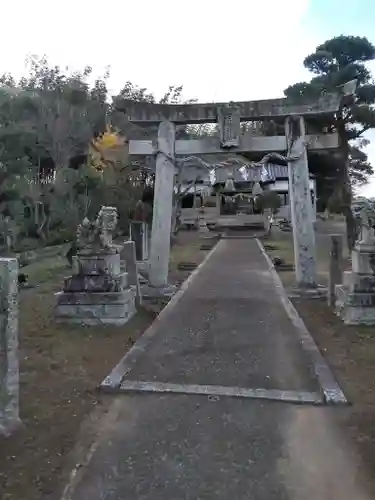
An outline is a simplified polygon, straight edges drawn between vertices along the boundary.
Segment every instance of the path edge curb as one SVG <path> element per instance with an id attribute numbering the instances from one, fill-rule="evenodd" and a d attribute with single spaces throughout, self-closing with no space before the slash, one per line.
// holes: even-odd
<path id="1" fill-rule="evenodd" d="M 348 404 L 348 401 L 343 393 L 326 361 L 306 326 L 303 320 L 289 298 L 286 292 L 283 284 L 271 259 L 267 253 L 261 241 L 256 237 L 257 244 L 268 265 L 273 280 L 275 284 L 276 291 L 280 298 L 284 308 L 287 314 L 298 333 L 302 347 L 306 352 L 312 361 L 315 374 L 323 392 L 324 397 L 326 404 Z"/>
<path id="2" fill-rule="evenodd" d="M 99 385 L 99 389 L 104 392 L 113 392 L 118 390 L 124 377 L 129 373 L 136 362 L 153 340 L 156 333 L 160 321 L 166 318 L 181 299 L 185 293 L 199 274 L 204 266 L 214 254 L 226 241 L 220 239 L 210 251 L 206 255 L 202 261 L 197 267 L 182 284 L 180 288 L 177 292 L 159 314 L 152 323 L 113 369 L 110 373 Z"/>

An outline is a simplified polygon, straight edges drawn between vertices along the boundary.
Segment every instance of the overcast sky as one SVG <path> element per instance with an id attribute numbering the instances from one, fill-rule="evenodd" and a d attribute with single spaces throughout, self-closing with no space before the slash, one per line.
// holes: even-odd
<path id="1" fill-rule="evenodd" d="M 358 0 L 352 3 L 341 0 L 218 0 L 191 0 L 187 2 L 168 0 L 113 0 L 106 2 L 95 0 L 65 0 L 61 3 L 42 0 L 14 0 L 1 5 L 2 26 L 0 32 L 1 55 L 0 62 L 0 73 L 7 71 L 18 77 L 23 73 L 26 54 L 46 55 L 50 62 L 75 69 L 81 69 L 86 65 L 92 66 L 96 75 L 103 75 L 106 68 L 110 67 L 110 89 L 114 94 L 128 80 L 148 89 L 159 97 L 171 84 L 183 85 L 185 98 L 196 98 L 200 101 L 217 101 L 249 100 L 282 96 L 285 87 L 309 77 L 302 63 L 305 56 L 326 39 L 341 33 L 366 36 L 375 44 L 375 2 L 371 0 Z M 374 140 L 367 152 L 375 166 L 375 133 Z M 375 196 L 375 179 L 364 190 L 365 194 Z"/>

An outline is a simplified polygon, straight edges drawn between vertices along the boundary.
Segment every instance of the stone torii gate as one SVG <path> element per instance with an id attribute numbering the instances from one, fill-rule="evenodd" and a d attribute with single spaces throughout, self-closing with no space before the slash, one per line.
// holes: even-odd
<path id="1" fill-rule="evenodd" d="M 129 140 L 129 155 L 156 155 L 156 169 L 149 277 L 151 286 L 162 289 L 168 285 L 168 272 L 170 252 L 170 237 L 176 156 L 228 153 L 253 153 L 259 156 L 268 153 L 286 153 L 284 159 L 288 160 L 290 200 L 293 230 L 296 276 L 298 287 L 311 288 L 316 286 L 316 271 L 315 240 L 310 192 L 307 151 L 336 150 L 339 146 L 337 133 L 322 133 L 307 135 L 305 131 L 305 121 L 310 119 L 331 118 L 355 91 L 355 82 L 351 82 L 335 93 L 327 93 L 314 102 L 298 103 L 286 98 L 243 102 L 203 104 L 153 104 L 122 100 L 117 103 L 117 110 L 125 112 L 129 120 L 139 125 L 159 125 L 157 143 L 147 140 Z M 175 125 L 199 124 L 197 123 L 218 123 L 220 137 L 206 137 L 199 140 L 175 140 Z M 272 119 L 285 124 L 285 136 L 256 136 L 253 132 L 240 134 L 241 121 L 260 121 Z"/>

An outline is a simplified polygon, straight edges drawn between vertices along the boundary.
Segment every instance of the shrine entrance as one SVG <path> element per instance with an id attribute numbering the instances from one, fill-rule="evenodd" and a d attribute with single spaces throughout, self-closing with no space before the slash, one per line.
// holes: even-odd
<path id="1" fill-rule="evenodd" d="M 298 102 L 285 98 L 255 101 L 208 104 L 154 104 L 124 100 L 117 102 L 117 110 L 125 113 L 130 121 L 140 125 L 159 124 L 157 143 L 147 140 L 129 140 L 129 154 L 137 156 L 156 156 L 156 170 L 150 263 L 150 284 L 155 287 L 167 286 L 169 264 L 172 209 L 176 159 L 188 156 L 227 153 L 246 154 L 247 158 L 256 162 L 272 160 L 275 156 L 287 162 L 289 174 L 289 191 L 294 240 L 296 274 L 297 282 L 300 286 L 310 287 L 316 285 L 315 254 L 315 240 L 309 183 L 308 152 L 335 150 L 339 146 L 337 132 L 325 133 L 325 125 L 333 123 L 333 116 L 340 108 L 347 97 L 353 95 L 353 85 L 350 81 L 349 86 L 334 93 L 328 93 L 313 102 Z M 175 125 L 217 123 L 220 136 L 186 140 L 176 140 Z M 263 122 L 273 123 L 282 133 L 268 136 L 267 128 L 259 126 Z M 248 129 L 241 127 L 241 122 L 250 122 L 258 126 Z"/>

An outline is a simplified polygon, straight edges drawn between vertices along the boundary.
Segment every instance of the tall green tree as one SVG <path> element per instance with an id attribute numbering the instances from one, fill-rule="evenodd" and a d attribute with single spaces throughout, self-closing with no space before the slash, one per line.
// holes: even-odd
<path id="1" fill-rule="evenodd" d="M 8 251 L 15 242 L 15 240 L 23 221 L 23 213 L 24 207 L 21 197 L 25 192 L 30 174 L 30 164 L 24 150 L 29 141 L 29 136 L 23 132 L 16 119 L 20 112 L 19 105 L 18 93 L 7 90 L 9 89 L 0 88 L 0 229 L 1 245 L 6 244 Z"/>
<path id="2" fill-rule="evenodd" d="M 323 92 L 335 91 L 340 86 L 355 78 L 358 82 L 357 96 L 354 103 L 349 106 L 343 106 L 336 115 L 334 123 L 329 125 L 336 129 L 339 135 L 340 145 L 340 155 L 331 159 L 331 169 L 326 176 L 337 178 L 337 191 L 336 195 L 339 200 L 340 208 L 346 219 L 348 243 L 350 250 L 354 245 L 356 232 L 355 227 L 355 221 L 351 210 L 352 196 L 352 185 L 360 183 L 364 183 L 373 172 L 373 168 L 369 163 L 366 155 L 362 148 L 367 142 L 363 135 L 367 131 L 375 127 L 375 87 L 371 73 L 365 63 L 375 59 L 375 46 L 365 37 L 339 35 L 318 46 L 314 52 L 306 57 L 303 65 L 314 75 L 310 82 L 299 82 L 285 89 L 285 95 L 295 99 L 316 98 Z"/>

